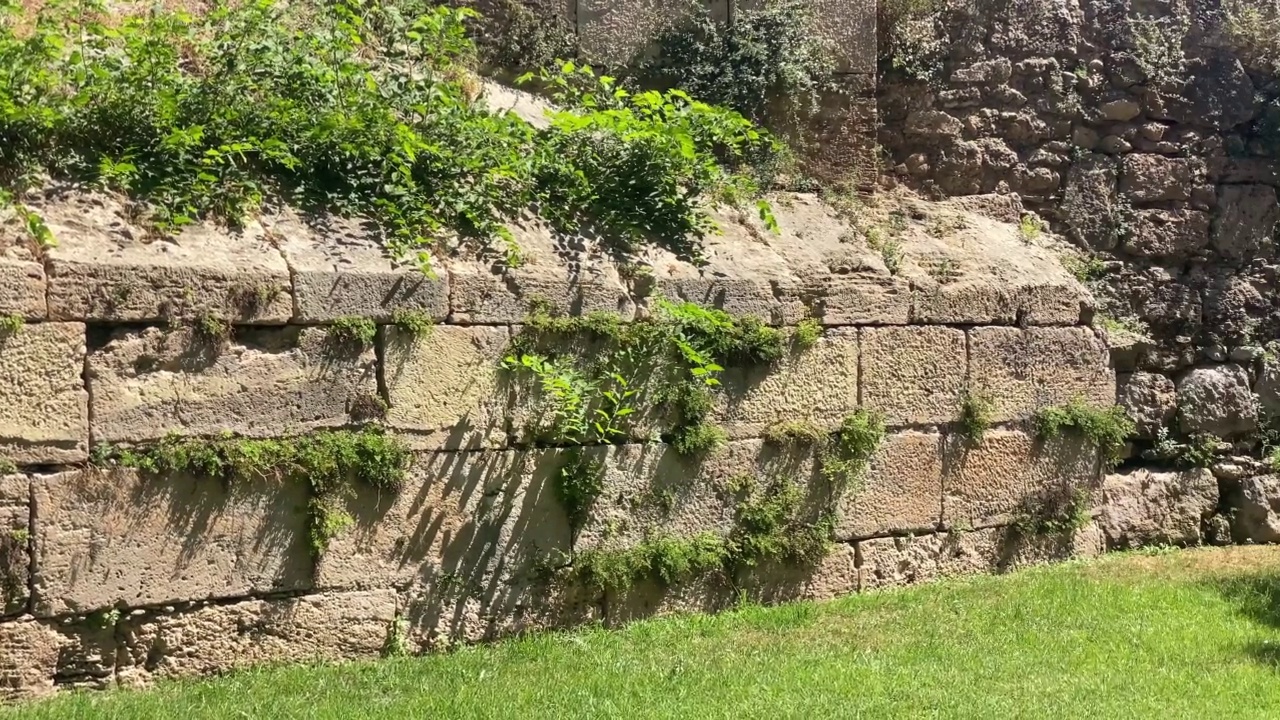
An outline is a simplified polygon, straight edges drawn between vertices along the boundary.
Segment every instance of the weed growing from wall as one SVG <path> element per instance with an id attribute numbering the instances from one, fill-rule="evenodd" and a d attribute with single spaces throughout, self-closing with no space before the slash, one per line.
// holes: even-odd
<path id="1" fill-rule="evenodd" d="M 711 107 L 680 92 L 623 94 L 608 80 L 568 63 L 551 70 L 551 82 L 572 77 L 561 89 L 567 110 L 555 114 L 547 129 L 536 129 L 512 114 L 494 115 L 476 100 L 479 85 L 470 71 L 476 52 L 466 33 L 473 11 L 339 0 L 302 15 L 277 2 L 225 4 L 197 17 L 162 10 L 107 25 L 108 10 L 96 1 L 47 3 L 28 32 L 17 32 L 23 5 L 6 0 L 0 8 L 0 132 L 6 148 L 0 160 L 0 191 L 21 211 L 23 194 L 49 175 L 108 188 L 146 202 L 148 223 L 166 232 L 208 217 L 237 222 L 269 201 L 368 217 L 385 229 L 391 251 L 430 269 L 428 254 L 438 237 L 455 237 L 473 249 L 520 256 L 506 222 L 534 205 L 546 209 L 557 226 L 570 232 L 585 218 L 603 223 L 623 248 L 654 242 L 695 258 L 699 239 L 715 227 L 706 211 L 705 197 L 743 204 L 759 195 L 751 165 L 775 143 L 735 111 Z M 49 234 L 37 217 L 28 224 L 38 238 Z"/>
<path id="2" fill-rule="evenodd" d="M 1231 46 L 1250 67 L 1274 74 L 1280 74 L 1280 5 L 1256 0 L 1224 0 L 1221 5 L 1221 27 Z"/>
<path id="3" fill-rule="evenodd" d="M 841 493 L 851 490 L 861 480 L 870 461 L 879 448 L 886 434 L 886 429 L 883 417 L 873 411 L 861 409 L 843 419 L 840 427 L 820 454 L 820 463 L 823 476 Z"/>
<path id="4" fill-rule="evenodd" d="M 17 314 L 9 314 L 7 315 L 0 315 L 0 340 L 17 334 L 25 327 L 25 322 L 22 316 Z"/>
<path id="5" fill-rule="evenodd" d="M 913 80 L 935 84 L 941 82 L 948 48 L 948 36 L 943 24 L 944 0 L 882 0 L 878 5 L 878 40 L 881 65 Z"/>
<path id="6" fill-rule="evenodd" d="M 357 484 L 397 492 L 405 481 L 410 453 L 400 441 L 376 426 L 368 426 L 360 430 L 323 431 L 292 438 L 256 439 L 228 436 L 213 438 L 190 438 L 170 435 L 149 446 L 114 448 L 102 445 L 95 448 L 94 457 L 97 464 L 133 468 L 152 475 L 188 475 L 213 479 L 226 483 L 244 482 L 266 479 L 306 483 L 311 492 L 309 530 L 312 551 L 321 556 L 331 540 L 354 522 L 341 505 Z"/>
<path id="7" fill-rule="evenodd" d="M 797 324 L 791 340 L 797 349 L 806 350 L 815 346 L 821 338 L 824 332 L 824 328 L 821 322 L 815 318 L 806 317 Z"/>
<path id="8" fill-rule="evenodd" d="M 1189 21 L 1182 13 L 1161 17 L 1150 17 L 1132 16 L 1128 18 L 1130 34 L 1133 45 L 1132 57 L 1147 77 L 1147 85 L 1158 90 L 1162 88 L 1179 89 L 1185 82 L 1186 57 L 1182 46 L 1189 30 Z"/>
<path id="9" fill-rule="evenodd" d="M 357 354 L 372 346 L 376 338 L 377 332 L 377 325 L 370 318 L 349 316 L 337 318 L 326 329 L 326 342 L 332 351 L 347 354 Z"/>
<path id="10" fill-rule="evenodd" d="M 398 330 L 413 339 L 425 339 L 433 332 L 435 324 L 428 314 L 419 310 L 398 309 L 392 313 L 392 321 Z"/>
<path id="11" fill-rule="evenodd" d="M 1087 526 L 1092 518 L 1089 506 L 1090 495 L 1085 488 L 1072 488 L 1052 489 L 1026 499 L 1015 516 L 1013 528 L 1025 537 L 1050 536 L 1059 536 L 1073 533 Z"/>
<path id="12" fill-rule="evenodd" d="M 805 421 L 784 421 L 767 428 L 763 436 L 766 442 L 785 447 L 820 447 L 828 440 L 828 434 L 819 427 L 811 422 Z"/>
<path id="13" fill-rule="evenodd" d="M 18 472 L 18 469 L 15 463 L 14 463 L 6 457 L 0 456 L 0 475 L 14 474 Z"/>
<path id="14" fill-rule="evenodd" d="M 600 462 L 587 460 L 584 456 L 582 448 L 575 448 L 566 451 L 566 459 L 554 477 L 554 484 L 557 495 L 569 521 L 571 530 L 575 535 L 588 518 L 591 509 L 603 488 L 603 467 Z"/>
<path id="15" fill-rule="evenodd" d="M 958 428 L 961 435 L 970 445 L 980 444 L 991 425 L 995 410 L 995 404 L 989 396 L 965 388 L 961 396 L 960 416 L 958 422 Z"/>
<path id="16" fill-rule="evenodd" d="M 1079 433 L 1095 444 L 1102 453 L 1104 461 L 1110 465 L 1117 464 L 1126 441 L 1135 432 L 1135 425 L 1122 407 L 1118 406 L 1102 409 L 1090 406 L 1078 399 L 1066 405 L 1042 408 L 1034 415 L 1033 422 L 1036 434 L 1042 440 L 1054 439 L 1068 432 Z"/>

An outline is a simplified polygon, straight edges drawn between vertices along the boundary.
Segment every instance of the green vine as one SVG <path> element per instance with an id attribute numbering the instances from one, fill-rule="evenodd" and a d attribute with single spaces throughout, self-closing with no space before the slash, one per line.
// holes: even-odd
<path id="1" fill-rule="evenodd" d="M 187 474 L 231 483 L 261 480 L 294 481 L 306 483 L 312 495 L 309 507 L 309 532 L 312 549 L 316 556 L 322 555 L 330 541 L 355 521 L 342 507 L 342 501 L 352 494 L 356 484 L 397 492 L 405 481 L 410 454 L 401 442 L 375 425 L 359 430 L 322 431 L 300 437 L 269 439 L 255 439 L 226 435 L 215 438 L 192 438 L 170 435 L 149 446 L 137 447 L 97 446 L 93 453 L 95 464 L 133 468 L 152 475 Z"/>
<path id="2" fill-rule="evenodd" d="M 715 228 L 705 204 L 708 198 L 740 204 L 760 194 L 750 165 L 777 145 L 740 114 L 693 100 L 681 91 L 627 93 L 589 69 L 562 62 L 544 73 L 565 106 L 540 130 L 509 113 L 494 114 L 478 99 L 479 83 L 471 71 L 477 53 L 466 28 L 477 16 L 474 11 L 412 4 L 339 0 L 296 13 L 283 2 L 220 3 L 198 16 L 164 10 L 118 20 L 99 0 L 54 0 L 37 11 L 32 28 L 20 2 L 0 0 L 0 196 L 25 213 L 24 194 L 49 176 L 97 185 L 142 201 L 150 225 L 167 232 L 207 217 L 235 222 L 276 200 L 370 219 L 383 228 L 390 250 L 430 270 L 430 253 L 438 240 L 455 238 L 483 252 L 501 251 L 514 264 L 521 254 L 506 223 L 532 207 L 540 207 L 560 230 L 574 231 L 584 219 L 602 223 L 621 249 L 653 242 L 696 260 L 700 238 Z M 27 219 L 33 234 L 44 244 L 47 227 Z"/>

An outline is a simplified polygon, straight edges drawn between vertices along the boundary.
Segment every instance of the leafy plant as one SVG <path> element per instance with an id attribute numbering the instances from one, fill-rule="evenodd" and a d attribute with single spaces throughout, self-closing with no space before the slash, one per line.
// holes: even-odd
<path id="1" fill-rule="evenodd" d="M 1044 228 L 1041 220 L 1030 214 L 1022 215 L 1018 228 L 1019 236 L 1024 243 L 1031 243 L 1038 239 L 1042 234 Z"/>
<path id="2" fill-rule="evenodd" d="M 18 471 L 16 464 L 6 457 L 0 456 L 0 475 L 16 474 Z"/>
<path id="3" fill-rule="evenodd" d="M 802 350 L 806 350 L 816 345 L 823 333 L 823 326 L 820 321 L 815 318 L 810 317 L 806 317 L 798 323 L 792 336 L 793 342 L 798 349 Z"/>
<path id="4" fill-rule="evenodd" d="M 476 100 L 478 85 L 468 69 L 476 54 L 466 26 L 477 17 L 470 9 L 348 0 L 316 5 L 298 22 L 282 2 L 221 3 L 199 16 L 161 10 L 108 23 L 109 11 L 96 0 L 47 2 L 24 31 L 23 5 L 7 0 L 0 7 L 0 136 L 6 139 L 0 161 L 0 189 L 20 211 L 23 194 L 49 176 L 96 184 L 144 202 L 149 223 L 166 232 L 208 217 L 236 223 L 267 202 L 282 201 L 371 219 L 384 230 L 390 250 L 428 270 L 437 239 L 449 237 L 484 253 L 497 249 L 512 262 L 520 255 L 506 222 L 536 204 L 563 230 L 574 230 L 586 218 L 609 226 L 625 246 L 653 242 L 695 258 L 699 238 L 714 228 L 703 198 L 745 203 L 758 195 L 750 163 L 775 144 L 739 114 L 700 103 L 677 91 L 627 94 L 608 80 L 567 62 L 547 75 L 567 107 L 539 130 L 510 113 L 494 114 Z M 42 221 L 32 213 L 27 223 L 42 244 L 53 241 Z M 566 77 L 592 82 L 557 84 Z"/>
<path id="5" fill-rule="evenodd" d="M 231 324 L 221 317 L 211 312 L 204 312 L 197 317 L 193 326 L 194 337 L 197 341 L 210 345 L 221 345 L 229 339 L 232 331 Z"/>
<path id="6" fill-rule="evenodd" d="M 882 63 L 912 80 L 934 84 L 940 82 L 949 40 L 943 24 L 944 0 L 886 0 L 878 4 L 879 55 Z"/>
<path id="7" fill-rule="evenodd" d="M 1280 74 L 1280 9 L 1273 4 L 1263 3 L 1252 0 L 1224 0 L 1221 5 L 1222 17 L 1222 28 L 1233 48 L 1249 66 L 1275 74 Z"/>
<path id="8" fill-rule="evenodd" d="M 359 352 L 373 345 L 377 332 L 377 326 L 370 318 L 349 316 L 335 319 L 328 327 L 326 334 L 326 339 L 331 348 L 336 351 L 349 352 Z"/>
<path id="9" fill-rule="evenodd" d="M 765 431 L 764 438 L 767 442 L 782 446 L 799 445 L 822 446 L 828 438 L 827 433 L 810 421 L 786 421 L 780 422 L 770 427 Z"/>
<path id="10" fill-rule="evenodd" d="M 697 424 L 677 427 L 672 433 L 671 446 L 678 454 L 687 457 L 694 457 L 706 455 L 714 452 L 725 445 L 727 438 L 725 431 L 719 426 L 705 422 L 701 422 Z"/>
<path id="11" fill-rule="evenodd" d="M 1094 443 L 1102 453 L 1105 461 L 1112 465 L 1117 464 L 1127 439 L 1132 436 L 1136 426 L 1123 407 L 1117 405 L 1104 409 L 1092 407 L 1077 399 L 1066 405 L 1041 408 L 1034 416 L 1033 422 L 1037 436 L 1044 440 L 1056 438 L 1069 431 L 1079 433 Z"/>
<path id="12" fill-rule="evenodd" d="M 21 331 L 25 325 L 23 316 L 16 314 L 0 315 L 0 339 L 10 336 L 15 335 Z"/>
<path id="13" fill-rule="evenodd" d="M 589 515 L 590 510 L 603 489 L 603 467 L 599 462 L 586 460 L 580 447 L 566 451 L 566 459 L 555 476 L 555 487 L 559 500 L 564 508 L 572 530 L 575 533 L 582 527 Z"/>
<path id="14" fill-rule="evenodd" d="M 1037 495 L 1026 498 L 1014 519 L 1013 527 L 1024 536 L 1050 536 L 1071 533 L 1086 527 L 1092 518 L 1089 507 L 1090 494 L 1083 488 L 1076 487 L 1065 489 L 1050 489 Z"/>
<path id="15" fill-rule="evenodd" d="M 980 443 L 991 425 L 995 409 L 995 404 L 989 396 L 975 392 L 967 388 L 962 392 L 961 399 L 960 417 L 958 422 L 960 433 L 969 443 L 974 444 Z"/>
<path id="16" fill-rule="evenodd" d="M 421 310 L 397 309 L 392 313 L 392 321 L 396 328 L 411 338 L 420 339 L 429 337 L 435 326 L 431 316 Z"/>
<path id="17" fill-rule="evenodd" d="M 722 568 L 729 551 L 723 539 L 712 533 L 702 533 L 687 539 L 660 536 L 644 540 L 639 544 L 626 550 L 594 549 L 579 554 L 574 563 L 574 573 L 595 587 L 624 593 L 637 582 L 653 579 L 669 585 L 697 574 Z"/>
<path id="18" fill-rule="evenodd" d="M 95 464 L 129 467 L 154 475 L 184 474 L 230 482 L 264 479 L 305 482 L 313 495 L 309 505 L 309 533 L 313 552 L 321 555 L 329 542 L 354 521 L 340 504 L 357 483 L 384 490 L 398 491 L 406 479 L 410 454 L 404 444 L 378 427 L 370 426 L 359 430 L 322 431 L 304 436 L 274 439 L 252 439 L 227 435 L 209 439 L 170 435 L 149 446 L 133 448 L 113 448 L 103 445 L 95 448 Z"/>
<path id="19" fill-rule="evenodd" d="M 837 488 L 848 489 L 861 479 L 871 459 L 877 451 L 884 438 L 886 430 L 883 418 L 876 412 L 860 409 L 844 419 L 840 427 L 820 454 L 821 473 Z"/>

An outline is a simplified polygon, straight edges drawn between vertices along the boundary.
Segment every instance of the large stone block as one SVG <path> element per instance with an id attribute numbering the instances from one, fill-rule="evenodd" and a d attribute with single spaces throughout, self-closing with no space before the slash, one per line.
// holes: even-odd
<path id="1" fill-rule="evenodd" d="M 971 384 L 994 402 L 994 420 L 998 422 L 1026 418 L 1042 407 L 1080 400 L 1096 405 L 1110 406 L 1116 403 L 1116 385 L 1106 346 L 1088 327 L 1030 328 L 1025 329 L 985 327 L 969 330 L 969 376 Z"/>
<path id="2" fill-rule="evenodd" d="M 1130 154 L 1123 157 L 1119 189 L 1135 202 L 1187 201 L 1191 198 L 1191 190 L 1206 179 L 1207 169 L 1203 160 L 1190 158 L 1174 158 L 1151 154 Z"/>
<path id="3" fill-rule="evenodd" d="M 1246 261 L 1265 253 L 1274 246 L 1277 227 L 1280 223 L 1280 204 L 1274 187 L 1263 185 L 1222 185 L 1218 194 L 1218 210 L 1213 227 L 1212 240 L 1213 248 L 1223 257 L 1232 261 Z"/>
<path id="4" fill-rule="evenodd" d="M 1177 412 L 1176 390 L 1173 381 L 1163 375 L 1142 372 L 1118 375 L 1118 404 L 1122 406 L 1134 421 L 1136 434 L 1140 437 L 1151 439 L 1155 438 L 1161 429 L 1167 427 Z"/>
<path id="5" fill-rule="evenodd" d="M 435 277 L 429 277 L 416 267 L 393 259 L 372 230 L 358 221 L 335 217 L 324 217 L 322 225 L 287 215 L 262 220 L 274 236 L 292 273 L 296 322 L 304 323 L 323 322 L 346 316 L 364 317 L 384 322 L 389 321 L 397 310 L 418 311 L 438 322 L 449 314 L 448 274 L 441 268 Z"/>
<path id="6" fill-rule="evenodd" d="M 30 489 L 28 476 L 16 475 L 0 475 L 0 616 L 21 614 L 27 610 L 30 582 L 30 535 L 32 530 L 30 520 Z"/>
<path id="7" fill-rule="evenodd" d="M 383 371 L 390 404 L 386 422 L 394 428 L 411 433 L 405 437 L 412 445 L 426 449 L 489 448 L 506 446 L 508 417 L 511 410 L 511 390 L 500 364 L 506 354 L 511 335 L 506 327 L 437 326 L 428 336 L 415 338 L 394 328 L 386 328 Z"/>
<path id="8" fill-rule="evenodd" d="M 15 315 L 31 320 L 45 318 L 47 314 L 46 291 L 46 277 L 43 265 L 29 247 L 17 241 L 11 234 L 22 231 L 0 225 L 0 316 Z"/>
<path id="9" fill-rule="evenodd" d="M 943 489 L 942 485 L 943 449 L 942 437 L 937 434 L 907 432 L 887 436 L 871 462 L 862 481 L 855 486 L 843 504 L 841 522 L 836 534 L 840 540 L 898 533 L 936 530 L 941 521 Z"/>
<path id="10" fill-rule="evenodd" d="M 1199 545 L 1202 539 L 1202 522 L 1216 511 L 1219 499 L 1218 482 L 1209 470 L 1201 468 L 1182 472 L 1157 473 L 1144 469 L 1107 476 L 1104 482 L 1102 514 L 1099 519 L 1109 549 L 1131 549 L 1149 545 Z"/>
<path id="11" fill-rule="evenodd" d="M 31 620 L 21 620 L 12 622 L 0 622 L 0 702 L 34 698 L 54 692 L 54 680 L 62 641 L 58 634 L 41 623 Z"/>
<path id="12" fill-rule="evenodd" d="M 986 433 L 980 442 L 970 443 L 960 436 L 949 437 L 943 479 L 943 523 L 945 527 L 970 529 L 1009 524 L 1028 514 L 1038 514 L 1068 505 L 1076 491 L 1084 492 L 1091 507 L 1099 482 L 1099 451 L 1085 438 L 1069 434 L 1053 440 L 1040 441 L 1020 431 L 993 430 Z"/>
<path id="13" fill-rule="evenodd" d="M 807 421 L 833 432 L 845 416 L 858 407 L 858 334 L 856 328 L 832 328 L 812 347 L 806 350 L 796 350 L 774 365 L 749 368 L 732 368 L 724 373 L 714 417 L 733 439 L 763 437 L 769 428 L 783 421 Z"/>
<path id="14" fill-rule="evenodd" d="M 37 206 L 59 243 L 47 252 L 49 314 L 52 319 L 153 322 L 210 313 L 244 323 L 281 323 L 294 315 L 289 269 L 279 251 L 271 245 L 261 224 L 250 221 L 242 231 L 229 232 L 208 224 L 191 225 L 176 237 L 151 239 L 147 230 L 132 223 L 120 200 L 96 194 L 76 194 L 68 198 L 53 199 Z"/>
<path id="15" fill-rule="evenodd" d="M 682 0 L 578 0 L 578 34 L 581 52 L 590 60 L 611 65 L 626 65 L 639 59 L 652 48 L 662 33 L 699 10 L 695 4 Z M 716 20 L 723 22 L 728 20 L 729 0 L 705 0 L 704 5 Z"/>
<path id="16" fill-rule="evenodd" d="M 1222 364 L 1191 369 L 1179 378 L 1176 389 L 1180 429 L 1187 434 L 1207 433 L 1222 438 L 1252 434 L 1258 427 L 1258 402 L 1250 388 L 1248 372 L 1245 367 L 1235 364 Z"/>
<path id="17" fill-rule="evenodd" d="M 160 438 L 168 434 L 211 435 L 226 431 L 245 436 L 276 436 L 350 424 L 352 411 L 362 412 L 363 400 L 378 395 L 374 349 L 355 350 L 334 346 L 323 328 L 284 327 L 280 328 L 242 328 L 224 345 L 201 340 L 191 327 L 168 331 L 160 328 L 118 329 L 103 347 L 92 352 L 87 366 L 91 390 L 94 441 L 139 442 Z"/>
<path id="18" fill-rule="evenodd" d="M 48 464 L 77 462 L 86 459 L 89 435 L 88 418 L 88 397 L 83 380 L 86 346 L 85 325 L 77 323 L 41 323 L 27 325 L 15 333 L 0 337 L 0 457 L 19 464 Z"/>
<path id="19" fill-rule="evenodd" d="M 604 236 L 590 229 L 577 236 L 568 236 L 553 229 L 541 220 L 527 218 L 509 227 L 520 250 L 520 264 L 511 268 L 497 260 L 457 257 L 444 261 L 449 279 L 450 321 L 459 324 L 509 324 L 523 322 L 535 303 L 549 305 L 552 310 L 563 314 L 578 315 L 596 311 L 616 313 L 629 320 L 635 313 L 635 304 L 616 266 L 609 259 Z"/>
<path id="20" fill-rule="evenodd" d="M 376 657 L 383 648 L 396 616 L 396 596 L 393 589 L 363 592 L 329 593 L 292 598 L 255 600 L 206 606 L 164 614 L 151 613 L 127 619 L 119 630 L 124 644 L 121 681 L 134 684 L 151 678 L 200 676 L 263 664 Z"/>
<path id="21" fill-rule="evenodd" d="M 129 607 L 310 588 L 312 567 L 307 532 L 308 492 L 302 484 L 263 480 L 227 485 L 215 479 L 179 477 L 149 477 L 124 468 L 108 471 L 92 468 L 41 477 L 34 481 L 37 569 L 34 585 L 36 614 L 42 616 L 89 612 L 114 607 Z"/>
<path id="22" fill-rule="evenodd" d="M 939 424 L 953 421 L 957 416 L 966 373 L 966 343 L 963 331 L 940 327 L 889 327 L 862 329 L 861 334 L 861 401 L 863 405 L 883 413 L 889 425 Z"/>

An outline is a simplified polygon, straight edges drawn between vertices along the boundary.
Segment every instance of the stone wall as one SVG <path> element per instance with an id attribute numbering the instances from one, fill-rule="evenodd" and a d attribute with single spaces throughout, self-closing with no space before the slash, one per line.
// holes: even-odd
<path id="1" fill-rule="evenodd" d="M 1089 325 L 1093 301 L 1047 248 L 1024 243 L 1015 226 L 954 206 L 916 207 L 902 231 L 903 257 L 892 273 L 879 254 L 849 241 L 844 221 L 810 195 L 777 198 L 778 235 L 735 213 L 721 215 L 724 234 L 708 241 L 708 266 L 697 268 L 657 251 L 621 262 L 592 239 L 560 237 L 532 219 L 513 227 L 528 260 L 512 270 L 476 257 L 437 261 L 434 277 L 390 262 L 357 223 L 276 213 L 234 232 L 201 225 L 172 238 L 152 237 L 113 197 L 52 193 L 35 203 L 60 244 L 37 254 L 10 232 L 0 237 L 0 315 L 25 319 L 0 339 L 0 456 L 12 463 L 0 485 L 0 698 L 199 674 L 260 662 L 377 656 L 389 642 L 418 652 L 525 631 L 597 622 L 613 625 L 660 611 L 723 608 L 744 592 L 763 601 L 828 597 L 963 572 L 986 572 L 1094 552 L 1147 532 L 1196 537 L 1214 508 L 1165 489 L 1182 478 L 1104 478 L 1097 448 L 1080 437 L 1038 438 L 1029 419 L 1046 406 L 1082 400 L 1103 408 L 1115 403 L 1116 381 L 1104 342 Z M 684 457 L 666 442 L 661 418 L 638 418 L 616 443 L 582 449 L 600 468 L 601 492 L 580 527 L 573 528 L 552 481 L 574 450 L 544 440 L 539 395 L 499 367 L 536 300 L 572 317 L 601 309 L 628 321 L 648 316 L 658 295 L 757 316 L 790 334 L 810 316 L 823 325 L 821 338 L 768 367 L 726 367 L 710 418 L 726 432 L 727 445 L 703 457 Z M 779 476 L 816 483 L 815 454 L 765 439 L 780 422 L 806 421 L 827 432 L 860 407 L 881 413 L 889 430 L 853 491 L 841 498 L 830 551 L 814 564 L 772 562 L 610 591 L 573 581 L 573 561 L 592 548 L 634 546 L 647 538 L 729 533 L 735 520 L 734 479 Z M 219 479 L 133 469 L 110 458 L 174 437 L 249 438 L 300 436 L 371 422 L 412 450 L 400 492 L 363 488 L 341 500 L 352 521 L 317 555 L 307 540 L 312 489 L 274 477 Z M 1053 490 L 1078 490 L 1087 501 L 1086 523 L 1047 535 L 1014 528 L 1029 504 Z M 329 328 L 349 316 L 378 322 L 376 340 L 364 350 L 336 353 Z M 970 391 L 992 397 L 991 428 L 978 440 L 957 431 L 963 397 Z M 394 324 L 397 310 L 416 310 L 436 325 L 417 338 Z M 952 213 L 956 234 L 942 240 L 927 231 L 930 214 Z M 210 342 L 210 317 L 232 323 L 228 337 Z"/>
<path id="2" fill-rule="evenodd" d="M 1256 460 L 1259 449 L 1275 447 L 1280 410 L 1274 342 L 1280 339 L 1280 275 L 1275 240 L 1280 221 L 1277 187 L 1275 100 L 1280 94 L 1274 70 L 1240 51 L 1242 45 L 1224 31 L 1224 2 L 1204 0 L 958 0 L 940 3 L 929 27 L 940 42 L 932 79 L 914 80 L 893 66 L 886 28 L 882 24 L 882 73 L 878 90 L 881 141 L 894 179 L 940 197 L 998 192 L 1016 196 L 1079 247 L 1098 256 L 1091 283 L 1108 323 L 1128 339 L 1114 343 L 1121 401 L 1140 423 L 1135 453 L 1156 466 L 1194 463 L 1213 467 L 1227 496 L 1267 493 L 1250 477 L 1271 472 Z M 1186 458 L 1188 447 L 1215 449 L 1217 458 Z M 1265 537 L 1251 522 L 1236 538 Z M 1253 6 L 1276 14 L 1276 4 L 1259 1 Z"/>

